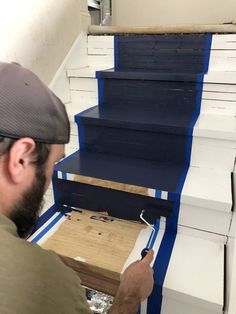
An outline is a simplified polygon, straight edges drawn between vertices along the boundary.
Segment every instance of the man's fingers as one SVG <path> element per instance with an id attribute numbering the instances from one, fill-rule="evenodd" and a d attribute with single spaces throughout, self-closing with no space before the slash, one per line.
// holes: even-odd
<path id="1" fill-rule="evenodd" d="M 149 250 L 147 254 L 142 260 L 142 262 L 149 264 L 151 264 L 152 261 L 154 256 L 154 251 L 153 250 Z"/>

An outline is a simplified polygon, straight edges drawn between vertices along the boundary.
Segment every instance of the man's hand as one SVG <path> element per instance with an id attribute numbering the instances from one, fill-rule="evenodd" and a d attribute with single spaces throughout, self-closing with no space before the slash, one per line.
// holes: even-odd
<path id="1" fill-rule="evenodd" d="M 154 282 L 153 277 L 153 271 L 150 265 L 153 259 L 154 251 L 150 250 L 144 259 L 135 262 L 130 265 L 125 271 L 121 277 L 121 282 L 112 307 L 109 312 L 111 314 L 136 314 L 138 310 L 141 301 L 147 298 L 151 294 L 153 287 Z"/>

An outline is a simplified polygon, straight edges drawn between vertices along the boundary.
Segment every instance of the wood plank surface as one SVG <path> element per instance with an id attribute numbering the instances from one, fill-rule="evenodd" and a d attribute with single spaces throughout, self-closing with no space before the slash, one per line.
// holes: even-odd
<path id="1" fill-rule="evenodd" d="M 110 217 L 105 213 L 96 213 L 85 210 L 79 210 L 72 213 L 53 235 L 52 237 L 43 244 L 43 248 L 53 250 L 60 255 L 67 257 L 66 264 L 78 271 L 83 284 L 87 286 L 109 294 L 114 294 L 119 284 L 119 277 L 124 265 L 134 246 L 137 238 L 140 232 L 146 226 L 137 222 L 132 222 Z"/>
<path id="2" fill-rule="evenodd" d="M 139 186 L 122 183 L 106 180 L 78 175 L 75 175 L 74 177 L 74 181 L 86 184 L 103 187 L 106 188 L 113 189 L 125 192 L 139 194 L 137 195 L 142 195 L 149 196 L 149 190 L 148 188 Z"/>

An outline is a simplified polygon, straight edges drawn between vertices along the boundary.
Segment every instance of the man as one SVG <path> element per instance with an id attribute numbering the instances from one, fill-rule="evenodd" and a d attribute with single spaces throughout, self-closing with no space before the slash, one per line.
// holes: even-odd
<path id="1" fill-rule="evenodd" d="M 84 291 L 80 285 L 80 280 L 76 273 L 64 264 L 56 254 L 45 250 L 24 240 L 29 235 L 37 220 L 39 214 L 44 193 L 48 187 L 53 172 L 54 164 L 64 156 L 64 144 L 68 143 L 70 130 L 68 117 L 63 104 L 33 73 L 16 64 L 0 63 L 0 203 L 0 313 L 7 314 L 46 314 L 61 313 L 70 314 L 79 313 L 83 314 L 90 313 Z M 153 286 L 153 272 L 150 266 L 154 254 L 151 250 L 142 261 L 138 261 L 129 266 L 124 273 L 113 305 L 109 313 L 116 314 L 116 313 L 129 314 L 137 312 L 140 302 L 150 294 Z"/>

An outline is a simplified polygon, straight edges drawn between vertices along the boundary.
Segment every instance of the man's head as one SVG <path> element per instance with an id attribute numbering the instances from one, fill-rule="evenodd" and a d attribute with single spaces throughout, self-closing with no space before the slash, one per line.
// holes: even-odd
<path id="1" fill-rule="evenodd" d="M 37 220 L 43 197 L 45 191 L 49 185 L 55 163 L 63 157 L 64 153 L 64 144 L 69 141 L 69 121 L 64 106 L 58 98 L 31 72 L 16 64 L 0 63 L 0 175 L 0 212 L 7 216 L 15 222 L 17 226 L 19 235 L 23 237 L 27 236 L 34 226 Z"/>

